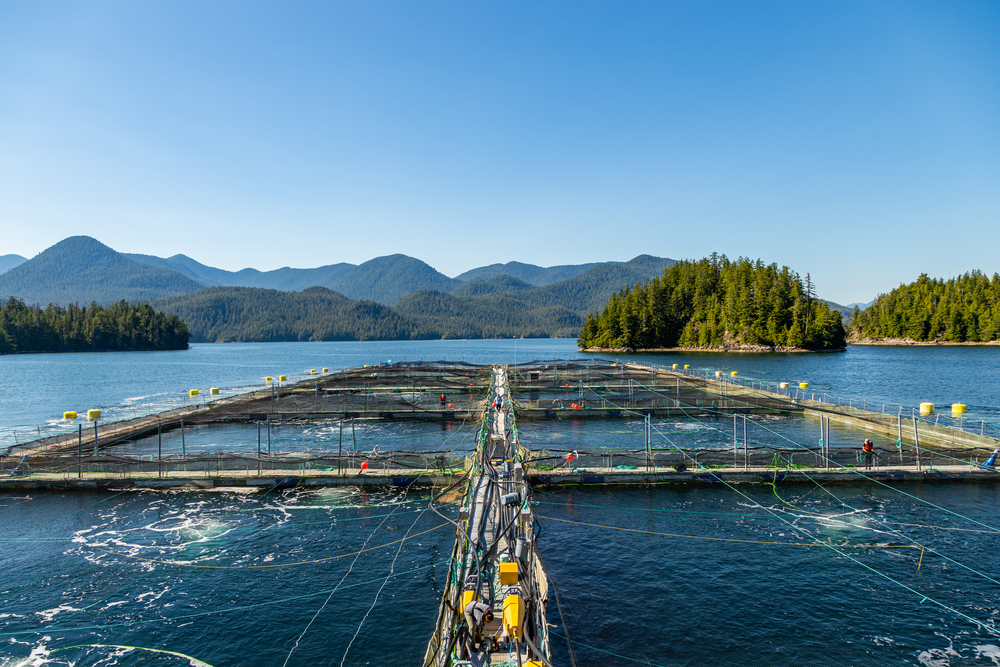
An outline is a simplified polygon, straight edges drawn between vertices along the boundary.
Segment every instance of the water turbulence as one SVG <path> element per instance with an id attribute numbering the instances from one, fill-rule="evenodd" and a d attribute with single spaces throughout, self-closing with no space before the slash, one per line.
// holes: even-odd
<path id="1" fill-rule="evenodd" d="M 518 664 L 777 665 L 825 664 L 1000 665 L 1000 575 L 995 569 L 1000 488 L 971 452 L 944 446 L 917 453 L 908 441 L 839 422 L 828 424 L 821 407 L 753 389 L 744 393 L 629 365 L 534 363 L 507 369 L 510 391 L 495 409 L 491 368 L 452 366 L 415 380 L 415 365 L 370 369 L 274 398 L 262 393 L 211 423 L 190 422 L 103 443 L 79 463 L 74 442 L 66 454 L 43 450 L 20 480 L 49 484 L 0 494 L 0 665 L 211 665 Z M 496 616 L 482 643 L 471 642 L 463 612 L 466 593 L 492 604 Z M 490 506 L 485 488 L 471 483 L 477 468 L 496 472 L 497 504 L 472 531 L 475 505 Z M 498 446 L 490 434 L 502 413 L 504 442 L 521 445 L 477 458 L 477 446 Z M 864 437 L 874 438 L 880 456 L 868 470 L 857 452 Z M 520 619 L 504 619 L 513 587 L 520 587 Z M 896 422 L 854 412 L 849 416 L 892 431 Z M 529 571 L 525 553 L 546 565 Z M 499 580 L 516 563 L 518 579 Z M 519 538 L 531 544 L 518 556 Z"/>

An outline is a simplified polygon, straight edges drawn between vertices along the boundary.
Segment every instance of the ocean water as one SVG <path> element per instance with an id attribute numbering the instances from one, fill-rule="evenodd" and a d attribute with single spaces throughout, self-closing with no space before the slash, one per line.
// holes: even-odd
<path id="1" fill-rule="evenodd" d="M 101 408 L 106 419 L 126 418 L 206 400 L 206 389 L 219 386 L 222 396 L 261 387 L 265 376 L 287 375 L 290 381 L 305 377 L 310 368 L 351 368 L 388 361 L 444 359 L 484 364 L 595 357 L 669 365 L 689 364 L 695 372 L 738 371 L 740 378 L 771 384 L 806 381 L 819 398 L 866 404 L 869 408 L 908 412 L 923 402 L 935 402 L 946 414 L 951 403 L 968 404 L 967 424 L 981 423 L 984 430 L 1000 436 L 1000 347 L 851 347 L 842 353 L 745 355 L 697 353 L 610 355 L 581 354 L 572 339 L 513 340 L 196 344 L 186 351 L 0 355 L 0 448 L 42 435 L 77 428 L 60 420 L 63 412 Z M 198 387 L 203 393 L 192 400 L 187 392 Z"/>
<path id="2" fill-rule="evenodd" d="M 997 572 L 1000 485 L 984 484 L 681 486 L 538 489 L 533 500 L 543 528 L 538 545 L 560 596 L 548 605 L 556 665 L 570 665 L 567 635 L 577 665 L 1000 665 L 1000 576 Z M 379 491 L 344 490 L 53 492 L 0 495 L 0 665 L 419 665 L 447 574 L 453 531 L 427 508 L 427 490 L 393 488 Z M 270 375 L 405 359 L 461 359 L 481 363 L 513 361 L 514 341 L 445 341 L 404 343 L 322 343 L 196 346 L 187 352 L 0 357 L 2 426 L 10 432 L 44 428 L 63 409 L 101 407 L 113 412 L 180 404 L 191 387 L 219 386 L 234 392 Z M 890 404 L 966 402 L 984 421 L 996 415 L 1000 383 L 993 348 L 851 348 L 847 353 L 826 355 L 637 355 L 653 363 L 688 363 L 699 370 L 733 370 L 763 383 L 806 380 L 819 390 Z M 541 449 L 641 447 L 642 427 L 637 422 L 520 421 L 524 444 Z M 471 433 L 459 424 L 366 426 L 359 442 L 402 448 L 470 447 Z M 680 446 L 709 447 L 731 428 L 731 420 L 660 420 L 655 427 Z M 571 341 L 518 341 L 517 360 L 579 356 Z M 319 422 L 274 436 L 288 450 L 335 437 L 335 424 Z M 817 435 L 806 420 L 777 419 L 760 423 L 793 441 L 813 443 Z M 255 433 L 230 433 L 226 444 L 257 441 Z M 778 438 L 763 427 L 749 437 L 764 442 Z M 193 434 L 188 445 L 211 444 Z"/>

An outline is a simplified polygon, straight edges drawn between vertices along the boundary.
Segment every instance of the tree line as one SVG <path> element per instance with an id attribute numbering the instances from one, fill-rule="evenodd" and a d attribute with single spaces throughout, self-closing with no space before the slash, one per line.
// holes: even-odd
<path id="1" fill-rule="evenodd" d="M 914 283 L 902 285 L 888 293 L 881 295 L 863 311 L 856 310 L 852 317 L 852 339 L 906 338 L 922 342 L 940 340 L 954 342 L 986 342 L 1000 339 L 1000 277 L 996 273 L 990 278 L 980 271 L 973 271 L 951 279 L 933 279 L 922 273 Z"/>
<path id="2" fill-rule="evenodd" d="M 93 303 L 89 306 L 70 305 L 63 307 L 51 304 L 44 308 L 26 305 L 22 299 L 11 297 L 0 308 L 0 353 L 129 350 L 174 350 L 187 348 L 190 334 L 184 323 L 177 316 L 167 316 L 145 304 L 129 304 L 123 300 L 106 307 Z"/>
<path id="3" fill-rule="evenodd" d="M 791 269 L 742 258 L 732 262 L 724 255 L 715 255 L 696 261 L 680 261 L 665 270 L 661 276 L 615 293 L 603 309 L 588 316 L 577 339 L 581 347 L 649 349 L 680 347 L 718 348 L 742 345 L 752 345 L 825 350 L 843 348 L 846 343 L 846 334 L 840 314 L 815 297 L 808 273 L 804 280 Z"/>

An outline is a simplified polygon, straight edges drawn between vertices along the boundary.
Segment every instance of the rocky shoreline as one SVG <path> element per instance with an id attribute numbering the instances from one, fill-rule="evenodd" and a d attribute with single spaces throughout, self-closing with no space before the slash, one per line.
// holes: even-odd
<path id="1" fill-rule="evenodd" d="M 882 339 L 864 339 L 848 340 L 848 344 L 853 345 L 876 346 L 996 346 L 1000 345 L 1000 341 L 978 342 L 969 341 L 965 342 L 941 341 L 918 341 L 908 338 L 884 338 Z"/>
<path id="2" fill-rule="evenodd" d="M 738 344 L 713 347 L 696 347 L 642 348 L 580 348 L 580 352 L 609 353 L 649 353 L 672 352 L 703 352 L 746 353 L 751 354 L 758 353 L 812 353 L 818 351 L 797 347 Z M 843 351 L 844 347 L 825 351 Z"/>

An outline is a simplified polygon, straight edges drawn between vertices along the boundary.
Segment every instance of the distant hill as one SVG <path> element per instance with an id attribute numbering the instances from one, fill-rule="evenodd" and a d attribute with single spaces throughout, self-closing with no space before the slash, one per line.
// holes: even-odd
<path id="1" fill-rule="evenodd" d="M 502 275 L 506 275 L 536 286 L 543 286 L 575 277 L 595 265 L 595 263 L 544 267 L 513 261 L 505 264 L 496 264 L 472 269 L 456 277 L 457 280 L 466 281 L 485 280 Z"/>
<path id="2" fill-rule="evenodd" d="M 846 306 L 841 305 L 831 301 L 823 300 L 819 300 L 829 308 L 840 313 L 843 317 L 845 322 L 847 322 L 851 316 L 853 311 L 853 304 Z"/>
<path id="3" fill-rule="evenodd" d="M 0 275 L 15 267 L 27 261 L 26 258 L 16 254 L 10 254 L 6 255 L 0 256 Z"/>
<path id="4" fill-rule="evenodd" d="M 674 264 L 675 260 L 645 255 L 641 255 L 629 261 L 621 263 L 611 262 L 596 264 L 579 275 L 564 281 L 516 294 L 517 298 L 535 306 L 561 306 L 581 315 L 585 315 L 604 306 L 613 294 L 628 285 L 633 285 L 659 275 L 668 267 Z"/>
<path id="5" fill-rule="evenodd" d="M 176 271 L 137 262 L 86 236 L 75 236 L 63 240 L 31 259 L 0 275 L 0 298 L 15 296 L 29 303 L 67 305 L 74 302 L 84 304 L 92 302 L 108 303 L 120 300 L 139 301 L 201 289 L 202 285 Z"/>
<path id="6" fill-rule="evenodd" d="M 185 255 L 180 254 L 167 258 L 128 253 L 128 257 L 147 264 L 173 269 L 199 282 L 205 286 L 230 286 L 259 287 L 289 291 L 300 291 L 312 286 L 330 286 L 343 276 L 358 267 L 347 263 L 341 263 L 310 269 L 283 268 L 266 272 L 251 268 L 247 268 L 234 272 L 204 265 Z"/>
<path id="7" fill-rule="evenodd" d="M 313 286 L 325 287 L 353 299 L 374 301 L 391 305 L 410 292 L 422 289 L 433 289 L 448 291 L 460 286 L 461 282 L 447 277 L 420 260 L 400 254 L 376 258 L 359 265 L 341 263 L 309 269 L 285 268 L 264 272 L 250 268 L 232 272 L 204 265 L 184 255 L 176 255 L 166 259 L 148 255 L 130 254 L 130 258 L 148 265 L 173 269 L 206 286 L 232 286 L 257 287 L 288 291 L 300 291 Z"/>
<path id="8" fill-rule="evenodd" d="M 479 296 L 501 292 L 518 292 L 535 289 L 534 285 L 504 274 L 484 280 L 475 280 L 462 284 L 451 293 L 456 296 Z"/>
<path id="9" fill-rule="evenodd" d="M 394 304 L 406 295 L 418 290 L 430 289 L 448 292 L 460 286 L 461 282 L 443 275 L 422 261 L 400 254 L 395 254 L 370 260 L 360 265 L 327 287 L 354 299 L 366 299 L 389 305 Z"/>
<path id="10" fill-rule="evenodd" d="M 325 288 L 312 287 L 301 292 L 284 292 L 270 289 L 238 287 L 213 287 L 182 295 L 158 299 L 151 304 L 157 309 L 181 317 L 191 332 L 193 342 L 220 342 L 243 341 L 265 342 L 321 340 L 402 340 L 414 338 L 439 338 L 441 334 L 424 330 L 414 322 L 383 305 L 368 301 L 354 301 Z"/>
<path id="11" fill-rule="evenodd" d="M 538 306 L 526 303 L 513 295 L 499 294 L 477 297 L 460 297 L 433 290 L 423 290 L 409 295 L 395 305 L 394 310 L 444 338 L 491 338 L 520 336 L 529 337 L 567 337 L 575 335 L 584 319 L 572 311 L 559 306 Z"/>

